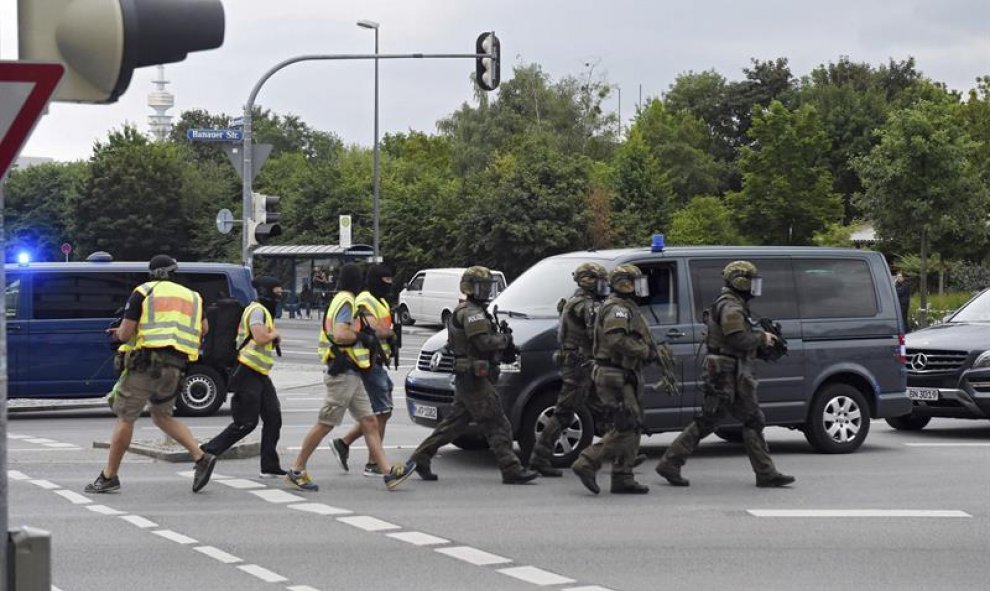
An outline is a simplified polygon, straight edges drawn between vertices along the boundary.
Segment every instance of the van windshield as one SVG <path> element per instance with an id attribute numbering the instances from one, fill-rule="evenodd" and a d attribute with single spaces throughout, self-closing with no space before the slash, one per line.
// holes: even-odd
<path id="1" fill-rule="evenodd" d="M 948 321 L 954 323 L 973 322 L 990 322 L 990 289 L 982 293 L 956 312 Z"/>
<path id="2" fill-rule="evenodd" d="M 556 318 L 558 314 L 557 309 L 558 302 L 562 299 L 566 299 L 577 289 L 571 274 L 580 263 L 595 260 L 568 258 L 546 259 L 534 265 L 509 284 L 505 291 L 498 296 L 492 304 L 498 306 L 500 314 L 517 313 L 524 314 L 529 317 Z M 596 260 L 607 267 L 606 261 Z"/>

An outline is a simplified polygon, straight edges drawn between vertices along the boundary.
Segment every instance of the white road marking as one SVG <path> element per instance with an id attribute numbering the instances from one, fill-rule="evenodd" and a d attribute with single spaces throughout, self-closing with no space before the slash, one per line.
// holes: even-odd
<path id="1" fill-rule="evenodd" d="M 124 512 L 110 507 L 105 505 L 88 505 L 86 508 L 96 513 L 113 516 L 126 514 Z"/>
<path id="2" fill-rule="evenodd" d="M 166 529 L 152 531 L 151 533 L 183 545 L 198 543 L 195 539 L 175 531 Z"/>
<path id="3" fill-rule="evenodd" d="M 990 443 L 904 443 L 903 445 L 910 447 L 990 447 Z"/>
<path id="4" fill-rule="evenodd" d="M 48 444 L 57 443 L 56 441 L 51 439 L 45 438 L 26 438 L 25 441 L 29 443 L 38 444 Z"/>
<path id="5" fill-rule="evenodd" d="M 60 485 L 51 482 L 47 480 L 29 480 L 30 483 L 40 487 L 46 490 L 53 490 L 61 488 Z"/>
<path id="6" fill-rule="evenodd" d="M 211 481 L 227 479 L 233 478 L 231 476 L 218 473 L 214 472 L 211 476 Z M 195 470 L 178 471 L 177 474 L 183 477 L 192 479 L 195 473 Z"/>
<path id="7" fill-rule="evenodd" d="M 136 515 L 124 515 L 120 517 L 120 518 L 131 523 L 136 526 L 140 528 L 146 528 L 157 527 L 158 524 L 143 517 Z"/>
<path id="8" fill-rule="evenodd" d="M 7 434 L 8 439 L 18 439 L 16 440 L 32 438 L 32 436 L 27 435 L 23 435 L 11 433 Z"/>
<path id="9" fill-rule="evenodd" d="M 76 446 L 70 448 L 40 447 L 38 448 L 8 448 L 8 452 L 18 452 L 22 451 L 43 452 L 68 451 L 74 451 L 82 449 Z"/>
<path id="10" fill-rule="evenodd" d="M 227 564 L 232 564 L 244 561 L 240 558 L 239 558 L 212 546 L 200 546 L 193 548 L 194 550 L 221 562 Z"/>
<path id="11" fill-rule="evenodd" d="M 236 567 L 239 569 L 266 582 L 274 583 L 275 582 L 284 582 L 288 580 L 281 575 L 257 565 L 251 564 Z"/>
<path id="12" fill-rule="evenodd" d="M 87 504 L 92 503 L 92 499 L 76 492 L 63 489 L 59 490 L 55 490 L 54 493 L 68 500 L 74 504 Z"/>
<path id="13" fill-rule="evenodd" d="M 457 546 L 446 548 L 437 548 L 435 551 L 469 563 L 478 566 L 507 563 L 512 563 L 511 559 L 499 556 L 470 547 L 466 546 Z"/>
<path id="14" fill-rule="evenodd" d="M 349 510 L 335 507 L 320 503 L 298 503 L 294 504 L 286 505 L 291 509 L 318 514 L 319 515 L 343 515 L 353 513 Z"/>
<path id="15" fill-rule="evenodd" d="M 293 503 L 299 501 L 306 501 L 304 497 L 286 492 L 281 490 L 274 490 L 267 489 L 263 490 L 253 490 L 248 492 L 262 499 L 271 503 Z"/>
<path id="16" fill-rule="evenodd" d="M 52 587 L 51 585 L 51 591 L 62 591 L 61 589 L 53 585 Z"/>
<path id="17" fill-rule="evenodd" d="M 557 585 L 577 582 L 575 580 L 532 566 L 522 566 L 520 567 L 513 567 L 496 570 L 498 572 L 538 586 Z"/>
<path id="18" fill-rule="evenodd" d="M 12 480 L 30 480 L 30 477 L 23 473 L 19 471 L 13 470 L 8 470 L 8 478 Z"/>
<path id="19" fill-rule="evenodd" d="M 48 447 L 58 449 L 80 449 L 80 447 L 76 445 L 71 443 L 59 442 L 53 442 L 55 443 L 46 444 Z"/>
<path id="20" fill-rule="evenodd" d="M 614 591 L 611 589 L 600 586 L 594 585 L 585 586 L 566 588 L 561 591 Z"/>
<path id="21" fill-rule="evenodd" d="M 305 585 L 297 585 L 293 586 L 286 587 L 287 591 L 319 591 L 318 589 Z"/>
<path id="22" fill-rule="evenodd" d="M 856 518 L 865 517 L 898 517 L 921 518 L 968 518 L 972 516 L 959 510 L 882 510 L 868 509 L 864 510 L 848 509 L 846 510 L 748 510 L 748 513 L 757 517 L 782 517 L 786 518 L 797 517 L 825 518 L 852 517 Z"/>
<path id="23" fill-rule="evenodd" d="M 339 517 L 337 520 L 357 528 L 372 532 L 393 529 L 400 529 L 400 526 L 369 516 L 353 516 L 351 517 Z"/>
<path id="24" fill-rule="evenodd" d="M 250 489 L 267 488 L 263 484 L 253 481 L 245 479 L 232 478 L 230 479 L 221 479 L 217 481 L 219 483 L 235 489 Z"/>
<path id="25" fill-rule="evenodd" d="M 418 546 L 434 545 L 445 544 L 449 543 L 449 540 L 428 534 L 414 531 L 401 532 L 386 534 L 386 536 Z"/>

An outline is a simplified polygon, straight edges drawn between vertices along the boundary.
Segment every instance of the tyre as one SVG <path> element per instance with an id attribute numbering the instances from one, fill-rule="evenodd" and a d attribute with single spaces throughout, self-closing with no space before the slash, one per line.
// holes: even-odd
<path id="1" fill-rule="evenodd" d="M 488 443 L 484 436 L 479 434 L 469 434 L 467 435 L 462 435 L 452 441 L 454 445 L 461 449 L 470 451 L 483 450 L 488 448 Z"/>
<path id="2" fill-rule="evenodd" d="M 563 468 L 569 467 L 577 458 L 580 453 L 591 441 L 594 435 L 594 426 L 592 416 L 586 407 L 579 407 L 571 424 L 564 427 L 553 449 L 552 465 Z M 558 392 L 554 389 L 549 391 L 545 391 L 536 396 L 529 402 L 523 415 L 519 439 L 520 447 L 528 457 L 541 433 L 545 429 L 547 421 L 553 414 Z"/>
<path id="3" fill-rule="evenodd" d="M 904 416 L 886 419 L 886 421 L 893 429 L 908 431 L 918 431 L 924 428 L 930 421 L 932 417 L 921 416 L 913 414 L 904 415 Z"/>
<path id="4" fill-rule="evenodd" d="M 182 416 L 202 417 L 214 415 L 226 399 L 226 378 L 215 369 L 205 365 L 192 365 L 189 370 L 182 384 L 176 402 L 176 412 Z"/>
<path id="5" fill-rule="evenodd" d="M 401 325 L 411 326 L 415 324 L 415 320 L 412 318 L 407 306 L 401 305 L 398 312 Z"/>
<path id="6" fill-rule="evenodd" d="M 815 397 L 807 420 L 804 427 L 805 438 L 819 452 L 832 454 L 851 453 L 860 447 L 869 432 L 870 424 L 870 411 L 865 399 L 861 392 L 853 386 L 842 383 L 830 383 L 821 388 Z"/>
<path id="7" fill-rule="evenodd" d="M 444 310 L 441 315 L 440 321 L 443 326 L 446 327 L 449 320 L 451 316 L 451 312 L 448 310 Z"/>
<path id="8" fill-rule="evenodd" d="M 741 443 L 743 440 L 742 429 L 724 428 L 719 428 L 714 431 L 714 434 L 725 441 L 735 443 Z"/>

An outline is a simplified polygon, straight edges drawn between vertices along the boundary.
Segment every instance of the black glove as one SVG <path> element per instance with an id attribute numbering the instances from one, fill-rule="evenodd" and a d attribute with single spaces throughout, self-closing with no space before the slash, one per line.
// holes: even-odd
<path id="1" fill-rule="evenodd" d="M 374 335 L 362 331 L 357 333 L 357 341 L 367 347 L 371 347 L 375 343 L 376 339 Z"/>

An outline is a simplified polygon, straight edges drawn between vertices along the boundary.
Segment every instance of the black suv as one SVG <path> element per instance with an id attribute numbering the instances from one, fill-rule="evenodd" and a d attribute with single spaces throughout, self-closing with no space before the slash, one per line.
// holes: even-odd
<path id="1" fill-rule="evenodd" d="M 919 430 L 925 427 L 932 417 L 980 419 L 990 418 L 990 288 L 975 296 L 940 324 L 908 334 L 906 338 L 908 377 L 908 397 L 912 399 L 912 413 L 902 417 L 888 418 L 887 422 L 898 430 Z"/>

